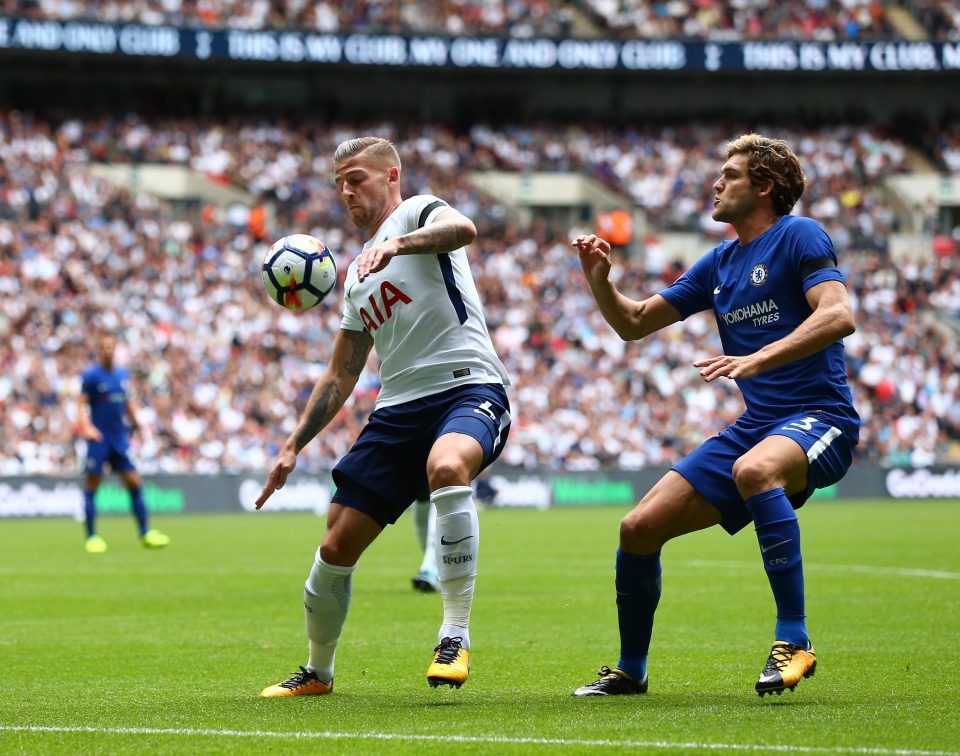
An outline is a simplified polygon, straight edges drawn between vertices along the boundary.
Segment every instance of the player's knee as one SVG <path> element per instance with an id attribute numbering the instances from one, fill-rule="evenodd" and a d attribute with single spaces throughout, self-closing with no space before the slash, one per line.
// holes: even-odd
<path id="1" fill-rule="evenodd" d="M 356 564 L 359 555 L 353 553 L 353 550 L 346 544 L 338 539 L 325 537 L 320 547 L 320 557 L 327 564 L 336 566 L 347 567 Z"/>
<path id="2" fill-rule="evenodd" d="M 662 547 L 665 540 L 653 520 L 645 514 L 644 509 L 635 509 L 622 519 L 620 525 L 620 546 L 633 553 L 640 554 L 653 553 Z"/>
<path id="3" fill-rule="evenodd" d="M 431 459 L 427 472 L 431 490 L 452 486 L 466 486 L 470 484 L 470 471 L 465 461 L 455 454 L 445 454 L 435 459 Z"/>
<path id="4" fill-rule="evenodd" d="M 745 456 L 739 458 L 733 465 L 732 473 L 735 484 L 741 496 L 746 498 L 782 485 L 778 478 L 778 468 L 767 460 Z"/>

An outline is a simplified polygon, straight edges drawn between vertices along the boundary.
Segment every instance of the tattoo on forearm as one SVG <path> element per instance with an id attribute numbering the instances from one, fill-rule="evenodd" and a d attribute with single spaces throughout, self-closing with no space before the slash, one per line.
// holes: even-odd
<path id="1" fill-rule="evenodd" d="M 426 226 L 410 235 L 416 239 L 416 248 L 426 253 L 436 253 L 447 252 L 458 249 L 470 242 L 470 237 L 459 224 L 440 221 Z"/>
<path id="2" fill-rule="evenodd" d="M 298 451 L 317 435 L 336 414 L 341 405 L 339 386 L 334 379 L 324 385 L 316 387 L 309 400 L 301 422 L 297 429 L 296 436 L 296 446 Z"/>
<path id="3" fill-rule="evenodd" d="M 348 331 L 345 335 L 351 346 L 351 352 L 345 365 L 345 369 L 348 374 L 355 377 L 359 376 L 365 365 L 373 343 L 372 337 L 364 331 Z"/>

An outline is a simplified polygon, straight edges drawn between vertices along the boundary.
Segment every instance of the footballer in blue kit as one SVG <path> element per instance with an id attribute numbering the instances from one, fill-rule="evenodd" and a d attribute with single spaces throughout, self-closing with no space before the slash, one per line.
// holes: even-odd
<path id="1" fill-rule="evenodd" d="M 799 524 L 795 512 L 816 489 L 833 484 L 847 472 L 859 437 L 859 420 L 846 379 L 842 338 L 855 331 L 852 310 L 832 242 L 816 220 L 789 215 L 806 186 L 799 160 L 783 141 L 748 133 L 726 145 L 727 158 L 714 185 L 713 219 L 730 224 L 738 234 L 698 259 L 673 285 L 644 301 L 629 300 L 610 281 L 610 244 L 591 234 L 574 240 L 586 278 L 603 316 L 624 340 L 637 340 L 700 311 L 713 310 L 725 353 L 693 363 L 707 383 L 722 377 L 737 381 L 747 409 L 738 420 L 676 464 L 621 522 L 616 564 L 616 589 L 621 647 L 617 666 L 601 668 L 599 679 L 573 691 L 577 697 L 643 693 L 648 688 L 647 661 L 654 615 L 661 593 L 661 548 L 671 538 L 718 524 L 732 535 L 753 521 L 777 611 L 773 645 L 754 689 L 761 696 L 793 688 L 816 671 L 816 654 L 807 632 Z"/>
<path id="2" fill-rule="evenodd" d="M 148 548 L 161 548 L 169 544 L 169 536 L 149 527 L 141 478 L 130 456 L 129 428 L 138 429 L 136 414 L 129 396 L 130 375 L 126 369 L 114 365 L 114 355 L 117 342 L 113 335 L 106 334 L 98 337 L 96 345 L 97 363 L 82 374 L 81 389 L 76 408 L 78 433 L 87 443 L 85 463 L 84 506 L 86 534 L 85 549 L 91 553 L 104 553 L 107 549 L 106 541 L 96 532 L 96 510 L 94 499 L 106 465 L 119 476 L 130 494 L 132 510 L 137 522 L 141 544 Z"/>

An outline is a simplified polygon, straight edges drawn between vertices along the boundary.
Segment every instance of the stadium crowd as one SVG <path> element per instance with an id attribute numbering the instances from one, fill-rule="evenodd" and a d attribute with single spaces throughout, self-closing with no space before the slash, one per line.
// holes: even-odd
<path id="1" fill-rule="evenodd" d="M 0 14 L 38 19 L 71 20 L 254 30 L 291 28 L 324 33 L 490 34 L 522 38 L 534 36 L 556 37 L 600 33 L 627 38 L 696 38 L 726 41 L 749 39 L 794 39 L 832 41 L 897 37 L 880 0 L 790 0 L 772 5 L 764 0 L 527 0 L 425 0 L 415 3 L 398 0 L 350 0 L 346 2 L 295 0 L 0 0 Z M 955 0 L 915 0 L 906 6 L 933 40 L 952 41 L 960 39 L 960 8 Z M 575 30 L 574 17 L 581 19 L 581 26 Z"/>
<path id="2" fill-rule="evenodd" d="M 793 0 L 772 4 L 764 0 L 584 0 L 584 5 L 613 33 L 621 37 L 664 38 L 692 37 L 723 41 L 750 39 L 795 39 L 828 41 L 895 36 L 893 28 L 887 20 L 883 4 L 875 0 Z"/>
<path id="3" fill-rule="evenodd" d="M 73 20 L 92 20 L 108 23 L 132 23 L 255 30 L 292 28 L 323 33 L 399 33 L 492 34 L 515 37 L 546 36 L 567 36 L 572 19 L 565 3 L 555 0 L 424 0 L 415 3 L 398 0 L 349 0 L 345 2 L 295 0 L 0 0 L 0 13 L 40 19 Z"/>
<path id="4" fill-rule="evenodd" d="M 960 3 L 956 0 L 908 0 L 907 7 L 933 40 L 943 42 L 960 42 Z"/>
<path id="5" fill-rule="evenodd" d="M 718 166 L 719 148 L 730 135 L 750 130 L 746 124 L 663 127 L 553 126 L 473 127 L 467 135 L 438 125 L 399 126 L 402 139 L 409 144 L 415 159 L 407 164 L 418 172 L 418 184 L 442 182 L 437 193 L 460 191 L 462 183 L 450 183 L 460 172 L 484 170 L 580 172 L 633 199 L 657 229 L 677 231 L 698 231 L 714 237 L 727 231 L 710 220 L 710 190 Z M 243 188 L 255 195 L 274 195 L 284 208 L 303 214 L 328 213 L 335 198 L 328 183 L 330 148 L 351 133 L 350 129 L 280 121 L 235 120 L 227 123 L 199 121 L 193 118 L 149 122 L 133 115 L 122 119 L 106 118 L 67 121 L 59 130 L 59 138 L 82 159 L 106 162 L 156 162 L 184 164 L 199 172 Z M 769 127 L 795 145 L 811 183 L 803 202 L 808 212 L 825 224 L 839 249 L 883 251 L 897 220 L 877 188 L 880 177 L 909 170 L 904 142 L 876 127 L 832 126 L 809 129 Z M 392 129 L 384 123 L 373 128 Z"/>
<path id="6" fill-rule="evenodd" d="M 430 192 L 444 197 L 478 222 L 480 236 L 469 252 L 495 344 L 516 382 L 510 393 L 516 418 L 503 463 L 567 469 L 624 468 L 670 463 L 737 416 L 743 407 L 728 383 L 704 385 L 690 363 L 720 350 L 714 324 L 704 315 L 638 344 L 624 344 L 600 318 L 568 243 L 575 230 L 540 219 L 521 229 L 510 222 L 504 208 L 467 184 L 464 169 L 498 160 L 483 139 L 432 125 L 397 131 L 384 125 L 332 125 L 318 133 L 252 122 L 147 124 L 133 118 L 51 121 L 6 111 L 0 114 L 0 447 L 0 474 L 73 472 L 79 457 L 70 401 L 91 358 L 91 331 L 114 328 L 122 337 L 118 358 L 135 375 L 144 430 L 137 451 L 143 471 L 202 472 L 264 470 L 291 427 L 322 368 L 339 322 L 339 301 L 297 316 L 267 301 L 258 276 L 264 245 L 287 229 L 310 231 L 337 250 L 341 275 L 362 241 L 349 226 L 330 180 L 332 147 L 342 138 L 370 130 L 397 139 L 404 158 L 406 194 Z M 960 268 L 954 256 L 920 256 L 909 266 L 895 266 L 870 246 L 848 248 L 842 258 L 858 317 L 859 331 L 845 342 L 857 406 L 865 419 L 860 456 L 890 464 L 927 464 L 954 456 L 960 433 L 960 353 L 928 312 L 960 312 Z M 168 204 L 144 194 L 134 196 L 93 176 L 93 161 L 140 160 L 178 161 L 249 189 L 274 211 L 261 227 L 246 209 Z M 303 454 L 304 467 L 326 468 L 348 449 L 369 412 L 379 386 L 373 356 L 354 395 L 334 422 Z M 616 269 L 624 291 L 652 293 L 670 282 L 682 268 L 658 253 L 652 237 L 636 255 L 622 254 Z M 715 172 L 721 143 L 731 131 L 704 130 L 704 143 L 679 142 L 696 156 L 675 161 Z M 671 132 L 645 135 L 655 146 L 673 144 Z M 812 143 L 805 155 L 817 155 L 818 131 L 796 135 Z M 638 151 L 638 164 L 648 159 L 641 140 L 620 149 Z M 854 129 L 850 142 L 875 139 Z M 827 129 L 824 145 L 837 137 Z"/>

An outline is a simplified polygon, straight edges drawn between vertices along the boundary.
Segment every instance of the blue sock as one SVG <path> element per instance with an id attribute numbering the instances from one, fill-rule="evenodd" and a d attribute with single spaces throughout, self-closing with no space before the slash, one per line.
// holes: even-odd
<path id="1" fill-rule="evenodd" d="M 148 523 L 148 517 L 142 487 L 138 487 L 129 491 L 131 497 L 131 501 L 133 512 L 136 518 L 139 530 L 141 536 L 145 534 L 149 528 Z"/>
<path id="2" fill-rule="evenodd" d="M 658 605 L 662 589 L 660 551 L 650 555 L 635 555 L 618 549 L 616 565 L 616 585 L 619 629 L 621 643 L 620 658 L 617 667 L 638 681 L 645 677 L 647 657 L 652 633 L 654 614 Z"/>
<path id="3" fill-rule="evenodd" d="M 86 533 L 87 537 L 93 536 L 96 532 L 95 524 L 96 518 L 96 510 L 94 502 L 94 492 L 84 489 L 84 505 Z"/>
<path id="4" fill-rule="evenodd" d="M 750 497 L 744 501 L 753 517 L 765 569 L 775 598 L 777 609 L 777 621 L 775 631 L 775 640 L 780 640 L 807 648 L 809 641 L 805 621 L 805 604 L 802 559 L 800 548 L 800 532 L 798 520 L 783 488 L 776 488 Z"/>

